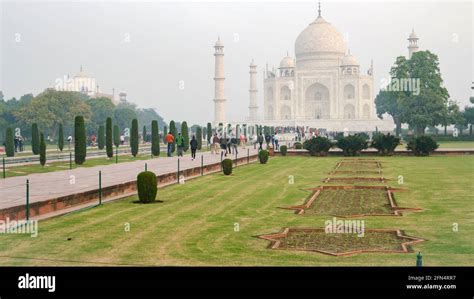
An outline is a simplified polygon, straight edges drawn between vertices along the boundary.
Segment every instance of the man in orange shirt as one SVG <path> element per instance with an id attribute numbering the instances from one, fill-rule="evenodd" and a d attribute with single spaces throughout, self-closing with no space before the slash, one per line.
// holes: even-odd
<path id="1" fill-rule="evenodd" d="M 174 143 L 174 137 L 170 131 L 165 137 L 165 140 L 167 144 L 167 156 L 170 157 L 172 156 L 172 152 Z"/>

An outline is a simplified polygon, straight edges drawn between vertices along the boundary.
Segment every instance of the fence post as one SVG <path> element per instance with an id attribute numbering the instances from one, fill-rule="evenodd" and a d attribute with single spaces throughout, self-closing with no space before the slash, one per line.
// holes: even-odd
<path id="1" fill-rule="evenodd" d="M 237 168 L 238 161 L 237 163 L 238 152 L 235 152 L 235 165 Z"/>
<path id="2" fill-rule="evenodd" d="M 247 149 L 247 164 L 249 164 L 249 149 Z"/>
<path id="3" fill-rule="evenodd" d="M 203 155 L 201 155 L 201 176 L 203 176 Z"/>
<path id="4" fill-rule="evenodd" d="M 179 184 L 180 177 L 179 179 L 180 167 L 180 160 L 178 157 L 177 172 L 177 181 Z"/>
<path id="5" fill-rule="evenodd" d="M 26 182 L 26 207 L 25 205 L 26 211 L 26 219 L 28 222 L 29 218 L 29 208 L 30 210 L 29 205 L 29 179 L 27 179 Z"/>
<path id="6" fill-rule="evenodd" d="M 116 157 L 115 161 L 116 159 L 116 165 L 118 162 L 118 146 L 116 146 L 116 152 L 115 159 Z"/>
<path id="7" fill-rule="evenodd" d="M 70 166 L 70 169 L 72 169 L 72 153 L 71 151 L 69 157 L 70 155 L 70 160 L 69 158 L 70 162 L 69 160 L 70 164 L 69 162 Z"/>
<path id="8" fill-rule="evenodd" d="M 99 205 L 101 205 L 102 201 L 102 178 L 101 171 L 99 171 Z"/>
<path id="9" fill-rule="evenodd" d="M 145 171 L 147 171 L 147 163 L 145 163 Z"/>
<path id="10" fill-rule="evenodd" d="M 4 156 L 2 159 L 3 160 L 2 165 L 3 163 L 3 177 L 5 180 L 6 176 L 5 161 L 5 160 Z"/>
<path id="11" fill-rule="evenodd" d="M 221 151 L 220 162 L 220 166 L 222 172 L 223 170 L 222 162 L 223 160 L 223 151 Z"/>

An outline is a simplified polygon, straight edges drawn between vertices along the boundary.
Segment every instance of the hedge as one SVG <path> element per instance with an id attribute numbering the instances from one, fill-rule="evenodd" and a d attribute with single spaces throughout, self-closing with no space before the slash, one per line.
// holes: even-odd
<path id="1" fill-rule="evenodd" d="M 139 173 L 137 177 L 137 189 L 139 201 L 143 203 L 150 203 L 155 201 L 157 192 L 157 177 L 153 172 L 149 171 L 144 171 Z"/>
<path id="2" fill-rule="evenodd" d="M 112 141 L 113 143 L 113 138 L 112 133 L 113 135 L 112 128 L 112 120 L 109 116 L 106 120 L 105 139 L 106 152 L 109 159 L 113 157 L 113 146 Z"/>
<path id="3" fill-rule="evenodd" d="M 232 172 L 233 163 L 231 159 L 224 159 L 222 162 L 222 166 L 223 172 L 225 175 L 229 175 L 233 173 Z"/>
<path id="4" fill-rule="evenodd" d="M 138 122 L 137 118 L 132 120 L 131 129 L 130 144 L 132 156 L 135 157 L 137 156 L 139 147 L 139 137 L 138 126 Z"/>
<path id="5" fill-rule="evenodd" d="M 76 115 L 74 124 L 74 128 L 75 156 L 75 163 L 79 165 L 81 165 L 85 162 L 86 156 L 86 132 L 85 128 L 84 119 L 82 116 L 77 116 Z"/>
<path id="6" fill-rule="evenodd" d="M 268 160 L 269 156 L 269 151 L 267 150 L 260 150 L 258 154 L 258 159 L 259 157 L 260 164 L 266 164 Z"/>
<path id="7" fill-rule="evenodd" d="M 152 143 L 151 147 L 151 151 L 153 156 L 159 156 L 160 154 L 159 136 L 158 123 L 156 120 L 153 120 L 151 124 L 151 143 Z"/>

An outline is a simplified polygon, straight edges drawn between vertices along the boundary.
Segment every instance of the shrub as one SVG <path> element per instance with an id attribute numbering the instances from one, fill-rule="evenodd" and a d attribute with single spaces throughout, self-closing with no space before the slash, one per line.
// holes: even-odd
<path id="1" fill-rule="evenodd" d="M 134 157 L 138 154 L 139 144 L 139 138 L 138 125 L 138 121 L 137 119 L 133 119 L 132 122 L 131 127 L 130 144 L 132 156 Z"/>
<path id="2" fill-rule="evenodd" d="M 184 121 L 181 124 L 181 134 L 183 137 L 184 142 L 183 146 L 183 150 L 186 152 L 189 148 L 190 144 L 189 145 L 190 140 L 189 139 L 189 135 L 187 123 L 188 122 Z"/>
<path id="3" fill-rule="evenodd" d="M 169 127 L 169 131 L 170 131 L 174 138 L 175 141 L 178 134 L 176 126 L 176 124 L 173 119 L 172 121 L 171 119 Z M 175 146 L 176 142 L 173 142 L 173 146 L 171 148 L 171 152 L 174 153 L 175 151 Z"/>
<path id="4" fill-rule="evenodd" d="M 144 143 L 148 142 L 147 137 L 147 132 L 146 127 L 144 124 L 142 131 L 142 135 L 143 143 Z"/>
<path id="5" fill-rule="evenodd" d="M 112 141 L 113 143 L 113 138 L 112 133 L 113 135 L 112 128 L 112 120 L 109 116 L 106 120 L 105 137 L 105 141 L 106 151 L 108 158 L 112 158 L 113 156 L 113 146 Z M 119 138 L 119 143 L 120 141 L 120 136 Z"/>
<path id="6" fill-rule="evenodd" d="M 64 146 L 64 138 L 63 125 L 61 124 L 59 124 L 58 139 L 58 148 L 62 153 Z"/>
<path id="7" fill-rule="evenodd" d="M 268 160 L 269 156 L 269 151 L 267 150 L 260 150 L 258 154 L 258 157 L 261 164 L 266 164 Z"/>
<path id="8" fill-rule="evenodd" d="M 286 145 L 282 145 L 281 147 L 280 145 L 280 151 L 282 155 L 282 156 L 286 156 L 287 152 L 287 147 Z"/>
<path id="9" fill-rule="evenodd" d="M 44 134 L 42 133 L 41 132 L 40 137 L 39 151 L 40 159 L 40 163 L 43 168 L 46 162 L 46 146 L 44 138 Z"/>
<path id="10" fill-rule="evenodd" d="M 119 147 L 120 143 L 120 130 L 118 125 L 114 125 L 113 130 L 113 144 L 117 147 Z"/>
<path id="11" fill-rule="evenodd" d="M 32 151 L 34 155 L 38 155 L 39 153 L 39 131 L 37 123 L 33 123 L 32 126 L 32 137 L 31 141 Z"/>
<path id="12" fill-rule="evenodd" d="M 379 154 L 384 155 L 393 155 L 395 149 L 400 143 L 400 138 L 393 135 L 389 133 L 386 135 L 379 133 L 378 133 L 373 136 L 373 140 L 370 146 L 378 150 Z"/>
<path id="13" fill-rule="evenodd" d="M 223 172 L 225 175 L 229 175 L 233 173 L 232 172 L 233 163 L 231 159 L 224 159 L 222 162 L 222 166 Z"/>
<path id="14" fill-rule="evenodd" d="M 328 138 L 319 136 L 306 140 L 303 144 L 303 147 L 307 150 L 309 151 L 310 155 L 314 156 L 318 155 L 321 156 L 325 156 L 332 147 L 333 146 L 331 142 Z"/>
<path id="15" fill-rule="evenodd" d="M 13 129 L 10 127 L 9 126 L 6 130 L 5 150 L 7 157 L 13 157 L 15 153 L 14 144 L 14 136 Z"/>
<path id="16" fill-rule="evenodd" d="M 99 126 L 98 135 L 98 149 L 103 150 L 105 146 L 105 129 L 103 125 L 101 125 Z"/>
<path id="17" fill-rule="evenodd" d="M 209 144 L 211 143 L 212 135 L 212 126 L 210 122 L 207 123 L 207 128 L 206 128 L 207 130 L 206 135 L 208 143 Z"/>
<path id="18" fill-rule="evenodd" d="M 149 171 L 145 171 L 138 174 L 137 179 L 137 189 L 139 201 L 143 203 L 149 203 L 154 202 L 156 197 L 157 191 L 157 178 L 154 172 Z"/>
<path id="19" fill-rule="evenodd" d="M 342 150 L 344 155 L 347 156 L 355 156 L 359 154 L 360 154 L 361 150 L 369 148 L 368 147 L 368 143 L 365 138 L 365 136 L 362 136 L 358 134 L 354 134 L 356 135 L 350 135 L 346 137 L 342 137 L 338 139 L 337 143 L 337 147 L 338 147 Z"/>
<path id="20" fill-rule="evenodd" d="M 201 126 L 198 126 L 196 130 L 197 149 L 200 150 L 202 149 L 203 130 L 202 130 Z"/>
<path id="21" fill-rule="evenodd" d="M 411 151 L 413 151 L 415 155 L 420 156 L 427 156 L 439 147 L 435 140 L 432 137 L 423 135 L 418 137 L 411 139 L 408 143 L 406 148 Z"/>
<path id="22" fill-rule="evenodd" d="M 294 142 L 294 149 L 302 149 L 303 147 L 301 143 L 300 142 L 296 142 L 295 144 Z"/>
<path id="23" fill-rule="evenodd" d="M 74 133 L 75 151 L 74 156 L 75 154 L 75 163 L 79 165 L 81 165 L 85 162 L 86 156 L 86 134 L 84 122 L 84 118 L 81 116 L 77 116 L 75 117 L 74 128 Z"/>
<path id="24" fill-rule="evenodd" d="M 155 120 L 153 120 L 151 124 L 151 143 L 152 143 L 151 147 L 151 151 L 153 156 L 159 156 L 160 154 L 159 135 L 158 126 L 158 122 Z"/>

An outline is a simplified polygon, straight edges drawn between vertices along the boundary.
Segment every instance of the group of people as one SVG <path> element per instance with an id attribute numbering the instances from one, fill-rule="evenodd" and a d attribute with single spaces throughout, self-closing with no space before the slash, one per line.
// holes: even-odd
<path id="1" fill-rule="evenodd" d="M 19 136 L 15 136 L 14 141 L 14 148 L 15 152 L 23 152 L 24 148 L 24 140 L 22 136 L 21 135 Z"/>
<path id="2" fill-rule="evenodd" d="M 238 150 L 239 140 L 240 138 L 240 143 L 244 149 L 245 147 L 246 139 L 245 135 L 241 134 L 238 139 L 235 135 L 227 136 L 223 135 L 219 138 L 217 134 L 218 133 L 215 133 L 212 139 L 211 150 L 211 154 L 217 154 L 221 153 L 226 156 L 228 155 L 226 154 L 232 154 L 233 151 L 236 156 L 238 154 Z M 220 152 L 219 150 L 220 147 Z"/>
<path id="3" fill-rule="evenodd" d="M 167 144 L 167 157 L 171 157 L 174 150 L 174 146 L 176 145 L 177 151 L 177 156 L 179 157 L 183 157 L 183 155 L 185 144 L 185 140 L 181 133 L 177 133 L 179 134 L 175 138 L 171 132 L 171 131 L 165 136 L 165 140 Z M 189 143 L 191 151 L 191 160 L 195 160 L 196 156 L 196 152 L 198 147 L 198 142 L 194 135 L 193 135 Z"/>

